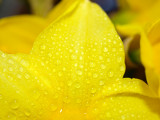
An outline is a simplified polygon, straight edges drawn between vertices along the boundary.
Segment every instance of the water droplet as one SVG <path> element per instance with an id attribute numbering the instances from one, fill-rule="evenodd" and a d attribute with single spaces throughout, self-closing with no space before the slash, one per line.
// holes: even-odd
<path id="1" fill-rule="evenodd" d="M 13 100 L 10 105 L 11 108 L 14 109 L 18 109 L 19 105 L 20 104 L 16 101 L 18 100 Z"/>
<path id="2" fill-rule="evenodd" d="M 68 81 L 67 85 L 70 86 L 72 85 L 72 81 Z"/>
<path id="3" fill-rule="evenodd" d="M 7 54 L 3 53 L 0 55 L 4 58 L 7 56 L 5 55 Z"/>
<path id="4" fill-rule="evenodd" d="M 99 83 L 100 86 L 103 86 L 104 85 L 104 81 L 102 79 Z"/>
<path id="5" fill-rule="evenodd" d="M 83 57 L 81 56 L 78 58 L 81 60 L 83 60 Z"/>
<path id="6" fill-rule="evenodd" d="M 51 111 L 56 111 L 57 110 L 57 106 L 55 104 L 51 104 Z"/>
<path id="7" fill-rule="evenodd" d="M 76 83 L 75 86 L 76 88 L 80 88 L 80 84 L 78 83 Z"/>
<path id="8" fill-rule="evenodd" d="M 99 56 L 99 60 L 103 60 L 103 57 L 101 56 Z"/>
<path id="9" fill-rule="evenodd" d="M 67 68 L 63 67 L 63 71 L 66 71 L 66 69 Z"/>
<path id="10" fill-rule="evenodd" d="M 43 50 L 47 47 L 44 45 L 42 45 L 41 48 Z"/>
<path id="11" fill-rule="evenodd" d="M 110 58 L 107 58 L 107 62 L 109 63 L 111 61 Z"/>
<path id="12" fill-rule="evenodd" d="M 11 67 L 7 68 L 10 70 L 8 71 L 13 71 L 13 68 Z"/>
<path id="13" fill-rule="evenodd" d="M 77 56 L 75 55 L 71 55 L 71 59 L 73 60 L 77 59 Z"/>
<path id="14" fill-rule="evenodd" d="M 116 48 L 112 48 L 112 52 L 116 52 Z"/>
<path id="15" fill-rule="evenodd" d="M 62 76 L 62 72 L 58 72 L 58 76 L 61 77 Z"/>
<path id="16" fill-rule="evenodd" d="M 33 90 L 33 96 L 36 100 L 37 99 L 41 96 L 40 95 L 39 91 L 35 90 Z"/>
<path id="17" fill-rule="evenodd" d="M 93 78 L 97 78 L 98 76 L 98 74 L 94 73 L 93 76 Z"/>
<path id="18" fill-rule="evenodd" d="M 98 113 L 98 109 L 96 108 L 95 107 L 92 111 L 94 112 L 92 113 Z"/>
<path id="19" fill-rule="evenodd" d="M 102 69 L 105 69 L 106 67 L 103 63 L 101 66 Z"/>
<path id="20" fill-rule="evenodd" d="M 60 113 L 64 112 L 63 111 L 63 109 L 60 109 Z"/>
<path id="21" fill-rule="evenodd" d="M 9 58 L 8 63 L 13 64 L 14 63 L 12 59 L 10 59 Z"/>
<path id="22" fill-rule="evenodd" d="M 48 53 L 48 56 L 51 57 L 52 57 L 52 53 Z"/>
<path id="23" fill-rule="evenodd" d="M 120 71 L 124 71 L 125 69 L 126 68 L 122 65 L 121 67 L 120 65 Z"/>
<path id="24" fill-rule="evenodd" d="M 25 110 L 24 113 L 28 118 L 31 114 L 32 113 L 28 110 Z"/>
<path id="25" fill-rule="evenodd" d="M 108 48 L 106 46 L 104 49 L 104 52 L 108 52 Z"/>
<path id="26" fill-rule="evenodd" d="M 70 101 L 71 100 L 67 97 L 64 97 L 63 101 L 65 102 L 63 103 L 69 103 Z"/>
<path id="27" fill-rule="evenodd" d="M 83 74 L 81 70 L 77 70 L 77 74 L 80 75 L 82 75 Z"/>
<path id="28" fill-rule="evenodd" d="M 91 62 L 90 63 L 90 67 L 95 67 L 95 63 Z"/>
<path id="29" fill-rule="evenodd" d="M 122 61 L 122 57 L 118 57 L 117 60 L 118 64 L 119 63 Z"/>
<path id="30" fill-rule="evenodd" d="M 24 76 L 27 80 L 28 79 L 30 78 L 30 75 L 26 73 Z"/>
<path id="31" fill-rule="evenodd" d="M 9 113 L 7 116 L 6 120 L 17 120 L 16 115 L 13 113 Z"/>
<path id="32" fill-rule="evenodd" d="M 114 74 L 111 70 L 108 74 L 109 77 L 113 77 Z"/>
<path id="33" fill-rule="evenodd" d="M 96 89 L 94 88 L 92 88 L 91 91 L 92 94 L 96 93 Z"/>
<path id="34" fill-rule="evenodd" d="M 19 74 L 17 74 L 17 78 L 21 79 L 22 76 Z"/>
<path id="35" fill-rule="evenodd" d="M 83 65 L 80 65 L 80 68 L 83 68 Z"/>

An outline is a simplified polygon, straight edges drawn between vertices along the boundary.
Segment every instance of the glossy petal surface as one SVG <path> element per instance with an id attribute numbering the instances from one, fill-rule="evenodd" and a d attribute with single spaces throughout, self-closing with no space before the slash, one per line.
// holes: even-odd
<path id="1" fill-rule="evenodd" d="M 134 106 L 137 105 L 142 106 L 141 111 L 144 110 L 140 115 L 140 119 L 148 117 L 158 119 L 159 104 L 155 98 L 156 96 L 148 87 L 146 84 L 138 80 L 122 79 L 125 70 L 124 61 L 124 54 L 123 45 L 112 24 L 106 14 L 95 4 L 86 0 L 84 1 L 80 1 L 76 8 L 72 11 L 63 16 L 63 19 L 59 18 L 59 20 L 55 21 L 40 34 L 33 46 L 31 53 L 27 55 L 19 54 L 10 55 L 0 52 L 0 57 L 1 61 L 0 68 L 0 115 L 1 119 L 36 120 L 69 120 L 67 119 L 81 120 L 105 119 L 109 117 L 104 117 L 104 112 L 111 113 L 113 119 L 121 117 L 122 115 L 116 112 L 120 109 L 127 108 L 122 113 L 128 114 L 129 118 L 133 114 L 137 117 L 138 113 Z M 139 100 L 136 95 L 132 97 L 132 94 L 137 94 L 140 96 L 145 96 L 148 98 L 143 97 Z M 146 100 L 156 104 L 144 104 Z M 108 107 L 102 105 L 105 101 L 108 105 Z M 95 108 L 100 112 L 94 113 Z M 115 112 L 111 110 L 116 107 Z M 119 106 L 120 103 L 124 106 Z"/>

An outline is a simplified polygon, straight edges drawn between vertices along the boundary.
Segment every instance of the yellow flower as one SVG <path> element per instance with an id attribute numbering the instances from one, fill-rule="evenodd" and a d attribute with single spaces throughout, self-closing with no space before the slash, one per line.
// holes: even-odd
<path id="1" fill-rule="evenodd" d="M 139 40 L 134 39 L 136 35 L 140 35 L 140 46 L 141 60 L 145 68 L 146 75 L 148 84 L 155 92 L 158 96 L 160 95 L 159 82 L 160 80 L 159 75 L 160 77 L 160 73 L 159 66 L 160 68 L 159 55 L 159 30 L 160 32 L 159 27 L 160 27 L 159 23 L 160 15 L 159 17 L 160 10 L 159 8 L 160 2 L 159 0 L 155 0 L 149 9 L 146 10 L 146 9 L 139 11 L 139 14 L 130 23 L 123 25 L 119 25 L 118 23 L 117 28 L 118 30 L 121 35 L 128 36 L 130 39 L 130 43 L 128 44 L 132 44 L 134 42 L 138 42 Z M 137 47 L 135 46 L 133 47 L 137 48 L 139 44 L 133 44 L 136 45 L 137 45 Z M 148 0 L 149 3 L 150 0 Z M 147 4 L 146 7 L 147 9 Z"/>
<path id="2" fill-rule="evenodd" d="M 5 120 L 51 120 L 91 120 L 122 119 L 127 119 L 131 120 L 138 119 L 142 120 L 143 119 L 158 120 L 160 112 L 160 102 L 157 97 L 144 82 L 136 79 L 122 79 L 125 70 L 123 45 L 112 24 L 106 14 L 95 4 L 87 0 L 78 0 L 67 6 L 69 7 L 62 14 L 41 33 L 35 41 L 31 51 L 29 54 L 8 54 L 1 51 L 0 56 L 1 63 L 0 68 L 0 119 Z"/>
<path id="3" fill-rule="evenodd" d="M 118 0 L 118 1 L 120 5 L 120 11 L 115 14 L 112 18 L 113 22 L 116 24 L 123 24 L 134 23 L 138 23 L 140 25 L 144 26 L 150 21 L 154 21 L 158 19 L 159 17 L 160 19 L 160 10 L 159 8 L 160 4 L 160 0 Z"/>
<path id="4" fill-rule="evenodd" d="M 10 17 L 4 18 L 0 20 L 0 42 L 0 50 L 7 53 L 29 53 L 33 45 L 34 41 L 40 32 L 53 21 L 54 21 L 57 19 L 61 18 L 61 16 L 69 11 L 73 10 L 75 7 L 77 3 L 77 1 L 69 1 L 69 2 L 64 0 L 53 10 L 50 12 L 46 18 L 39 17 L 34 15 L 25 15 Z M 72 7 L 69 7 L 70 3 Z M 63 9 L 61 8 L 63 5 Z"/>

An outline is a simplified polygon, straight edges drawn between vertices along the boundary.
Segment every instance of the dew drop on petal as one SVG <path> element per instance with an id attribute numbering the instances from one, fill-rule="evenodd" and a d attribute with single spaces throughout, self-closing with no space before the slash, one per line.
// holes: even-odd
<path id="1" fill-rule="evenodd" d="M 75 87 L 78 88 L 80 88 L 80 86 L 81 88 L 80 83 L 75 83 Z"/>
<path id="2" fill-rule="evenodd" d="M 10 107 L 13 109 L 18 109 L 19 105 L 19 104 L 17 100 L 13 100 L 10 104 Z"/>
<path id="3" fill-rule="evenodd" d="M 108 52 L 108 48 L 106 46 L 104 49 L 104 52 Z"/>
<path id="4" fill-rule="evenodd" d="M 24 113 L 28 118 L 31 114 L 32 113 L 28 110 L 25 110 Z"/>
<path id="5" fill-rule="evenodd" d="M 96 89 L 95 88 L 91 88 L 91 92 L 92 94 L 96 93 Z"/>
<path id="6" fill-rule="evenodd" d="M 104 85 L 104 81 L 102 79 L 99 83 L 100 86 L 103 86 Z"/>
<path id="7" fill-rule="evenodd" d="M 114 73 L 111 71 L 109 71 L 108 75 L 109 77 L 113 77 Z"/>
<path id="8" fill-rule="evenodd" d="M 81 70 L 77 70 L 77 74 L 80 75 L 82 75 L 83 74 Z"/>

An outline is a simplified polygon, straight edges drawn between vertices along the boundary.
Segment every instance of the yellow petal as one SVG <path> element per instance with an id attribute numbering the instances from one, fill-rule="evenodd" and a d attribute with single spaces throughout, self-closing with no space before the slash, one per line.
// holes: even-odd
<path id="1" fill-rule="evenodd" d="M 152 23 L 151 23 L 150 27 L 148 29 L 148 40 L 150 43 L 151 48 L 152 46 L 153 52 L 152 54 L 153 60 L 154 65 L 151 67 L 150 67 L 146 65 L 145 64 L 146 72 L 147 80 L 150 86 L 154 89 L 156 93 L 160 95 L 160 69 L 159 70 L 160 64 L 159 62 L 160 60 L 159 54 L 160 50 L 160 37 L 159 33 L 160 29 L 159 26 L 160 28 L 160 20 L 157 21 Z M 145 47 L 142 43 L 143 48 L 145 48 Z M 146 52 L 147 54 L 147 51 Z"/>
<path id="2" fill-rule="evenodd" d="M 78 3 L 82 0 L 63 0 L 52 10 L 51 11 L 48 15 L 47 18 L 48 23 L 52 23 L 51 22 L 59 19 L 63 17 L 61 16 L 67 15 L 73 11 L 78 5 Z"/>
<path id="3" fill-rule="evenodd" d="M 94 99 L 98 99 L 103 98 L 107 96 L 111 96 L 113 95 L 125 93 L 132 94 L 140 94 L 144 96 L 155 97 L 157 97 L 157 95 L 149 88 L 147 84 L 140 80 L 136 79 L 122 78 L 124 79 L 120 79 L 119 81 L 114 80 L 116 81 L 108 81 L 106 85 L 103 87 L 102 91 L 99 92 L 99 94 L 96 94 L 98 95 L 94 97 Z"/>
<path id="4" fill-rule="evenodd" d="M 92 118 L 90 119 L 99 120 L 113 119 L 116 120 L 136 120 L 134 119 L 143 120 L 159 120 L 160 118 L 160 100 L 155 98 L 146 97 L 142 95 L 134 94 L 119 94 L 111 96 L 105 98 L 94 101 L 90 109 L 89 110 L 90 112 L 88 113 L 92 115 Z"/>
<path id="5" fill-rule="evenodd" d="M 126 78 L 128 79 L 123 79 L 117 82 L 117 81 L 108 83 L 108 86 L 104 87 L 102 94 L 94 100 L 92 101 L 91 106 L 88 110 L 88 116 L 91 116 L 90 120 L 91 119 L 97 120 L 102 119 L 102 120 L 107 119 L 117 119 L 115 120 L 122 119 L 133 120 L 137 119 L 146 120 L 144 119 L 150 120 L 154 119 L 158 120 L 160 112 L 159 113 L 160 107 L 160 100 L 156 98 L 156 97 L 151 89 L 149 89 L 148 85 L 143 82 L 143 81 L 136 79 L 132 79 Z M 107 91 L 105 92 L 103 92 L 103 91 Z"/>
<path id="6" fill-rule="evenodd" d="M 137 17 L 134 22 L 136 22 L 137 24 L 137 22 L 143 25 L 145 25 L 149 22 L 157 20 L 160 18 L 160 9 L 159 8 L 160 4 L 160 0 L 155 0 L 157 1 L 153 2 L 155 4 L 152 5 L 151 3 L 151 6 L 149 7 L 144 11 L 140 13 Z M 153 0 L 149 0 L 151 1 Z"/>
<path id="7" fill-rule="evenodd" d="M 88 1 L 82 1 L 77 5 L 76 9 L 62 19 L 50 25 L 38 38 L 35 43 L 30 55 L 7 55 L 1 52 L 1 67 L 0 72 L 2 77 L 0 82 L 8 82 L 5 84 L 1 84 L 2 96 L 4 96 L 1 106 L 3 106 L 4 110 L 1 115 L 4 119 L 10 111 L 10 104 L 4 104 L 5 101 L 11 102 L 16 99 L 19 103 L 19 108 L 11 111 L 13 117 L 17 117 L 17 119 L 25 119 L 28 115 L 27 111 L 27 115 L 23 113 L 24 109 L 31 111 L 29 115 L 30 119 L 50 120 L 51 118 L 60 119 L 69 118 L 75 114 L 78 120 L 82 114 L 82 119 L 86 115 L 84 114 L 88 107 L 92 97 L 100 91 L 107 83 L 107 81 L 119 80 L 123 75 L 125 70 L 123 45 L 112 24 L 106 14 L 95 4 Z M 6 85 L 5 90 L 2 85 Z M 7 91 L 12 91 L 11 93 L 7 93 Z M 17 90 L 18 88 L 21 94 Z"/>
<path id="8" fill-rule="evenodd" d="M 63 91 L 63 99 L 68 98 L 68 102 L 72 104 L 76 103 L 76 105 L 82 104 L 81 107 L 88 105 L 90 98 L 100 91 L 103 86 L 108 83 L 106 82 L 122 78 L 125 69 L 124 62 L 124 56 L 123 45 L 112 24 L 107 16 L 102 10 L 99 6 L 87 0 L 84 0 L 79 4 L 75 10 L 70 13 L 68 17 L 67 16 L 52 24 L 41 34 L 35 42 L 33 49 L 31 54 L 37 56 L 44 61 L 44 66 L 48 66 L 42 70 L 49 72 L 53 82 L 58 81 L 61 83 L 61 86 L 56 86 Z"/>
<path id="9" fill-rule="evenodd" d="M 147 9 L 158 1 L 159 0 L 126 0 L 126 1 L 128 4 L 131 10 L 132 9 L 133 11 L 137 11 L 140 12 Z"/>
<path id="10" fill-rule="evenodd" d="M 46 24 L 44 20 L 44 19 L 34 16 L 24 15 L 23 16 L 19 16 L 4 18 L 0 20 L 0 50 L 1 50 L 7 53 L 29 53 L 32 47 L 34 41 L 37 36 L 44 28 Z"/>
<path id="11" fill-rule="evenodd" d="M 0 117 L 2 120 L 15 119 L 21 120 L 28 119 L 32 120 L 36 119 L 41 120 L 52 120 L 54 115 L 53 112 L 54 111 L 58 109 L 58 103 L 55 103 L 56 95 L 49 82 L 49 80 L 44 70 L 42 74 L 36 75 L 38 70 L 43 68 L 39 67 L 37 68 L 35 63 L 36 59 L 32 56 L 32 58 L 27 55 L 8 55 L 1 52 L 0 53 L 0 61 L 1 59 L 0 69 Z"/>
<path id="12" fill-rule="evenodd" d="M 117 28 L 120 33 L 121 34 L 127 36 L 133 37 L 138 34 L 139 36 L 140 34 L 140 42 L 141 50 L 140 48 L 141 55 L 141 59 L 144 65 L 149 66 L 147 67 L 152 67 L 154 66 L 153 59 L 153 50 L 151 45 L 148 39 L 147 35 L 145 31 L 141 26 L 142 25 L 136 24 L 127 24 L 129 25 L 125 25 L 119 26 L 118 24 Z"/>

